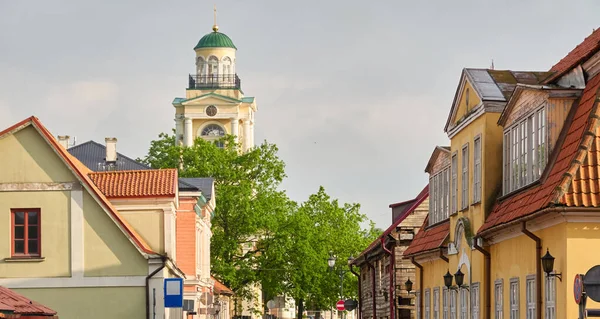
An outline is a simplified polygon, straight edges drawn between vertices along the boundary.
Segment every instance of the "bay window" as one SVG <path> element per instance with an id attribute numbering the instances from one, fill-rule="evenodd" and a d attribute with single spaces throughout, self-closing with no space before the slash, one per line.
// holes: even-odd
<path id="1" fill-rule="evenodd" d="M 430 193 L 429 218 L 429 225 L 435 224 L 449 218 L 448 204 L 450 200 L 449 197 L 449 185 L 450 167 L 448 166 L 429 178 Z"/>

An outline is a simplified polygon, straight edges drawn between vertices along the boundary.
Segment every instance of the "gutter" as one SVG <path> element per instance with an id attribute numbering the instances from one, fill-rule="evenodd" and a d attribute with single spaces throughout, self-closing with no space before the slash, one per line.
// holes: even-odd
<path id="1" fill-rule="evenodd" d="M 541 254 L 542 250 L 541 239 L 529 231 L 526 227 L 526 222 L 523 221 L 521 231 L 526 235 L 536 242 L 536 256 L 535 254 L 536 262 L 536 312 L 537 318 L 541 318 L 542 311 L 541 288 L 542 277 L 541 260 Z"/>
<path id="2" fill-rule="evenodd" d="M 350 268 L 350 272 L 355 275 L 358 279 L 358 296 L 359 294 L 358 303 L 358 319 L 361 319 L 362 317 L 362 281 L 360 275 L 354 271 L 353 266 L 355 266 L 351 263 L 349 266 Z"/>
<path id="3" fill-rule="evenodd" d="M 372 294 L 372 311 L 373 317 L 371 318 L 377 318 L 376 313 L 376 289 L 375 284 L 376 286 L 375 273 L 375 269 L 373 265 L 368 261 L 365 258 L 365 261 L 367 265 L 371 270 Z"/>
<path id="4" fill-rule="evenodd" d="M 555 206 L 542 209 L 532 214 L 518 218 L 510 222 L 494 226 L 478 233 L 476 237 L 480 237 L 484 238 L 488 235 L 496 231 L 515 225 L 528 221 L 546 213 L 554 212 L 561 213 L 565 213 L 568 207 L 570 212 L 583 212 L 588 210 L 584 208 L 580 207 Z M 594 211 L 590 207 L 589 211 Z M 597 211 L 597 208 L 594 209 Z"/>
<path id="5" fill-rule="evenodd" d="M 382 236 L 381 242 L 381 246 L 384 251 L 390 256 L 389 279 L 389 291 L 390 309 L 390 313 L 389 318 L 391 319 L 395 319 L 394 300 L 395 302 L 394 293 L 394 288 L 393 290 L 395 280 L 394 276 L 395 268 L 395 257 L 394 253 L 386 248 L 385 244 L 385 240 Z"/>
<path id="6" fill-rule="evenodd" d="M 485 318 L 492 318 L 491 315 L 492 314 L 491 309 L 491 256 L 490 252 L 486 250 L 482 247 L 478 245 L 477 240 L 478 242 L 478 237 L 474 237 L 474 248 L 480 252 L 484 255 L 484 276 L 485 290 L 484 294 L 485 300 L 486 314 Z M 540 318 L 542 317 L 537 317 Z"/>
<path id="7" fill-rule="evenodd" d="M 150 279 L 160 271 L 166 267 L 166 264 L 167 258 L 161 255 L 162 265 L 155 270 L 147 276 L 145 280 L 146 302 L 146 317 L 147 319 L 151 319 L 150 308 L 149 310 L 150 304 L 150 290 L 149 283 Z"/>
<path id="8" fill-rule="evenodd" d="M 416 262 L 414 257 L 413 256 L 410 260 L 418 269 L 419 267 L 419 286 L 420 292 L 423 291 L 423 266 Z M 423 299 L 421 296 L 419 299 L 419 304 L 420 314 L 419 318 L 415 318 L 418 319 L 423 319 L 424 314 L 423 307 Z"/>

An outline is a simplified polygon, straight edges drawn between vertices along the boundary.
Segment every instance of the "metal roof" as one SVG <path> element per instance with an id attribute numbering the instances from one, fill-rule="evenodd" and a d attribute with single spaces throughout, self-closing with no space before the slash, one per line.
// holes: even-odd
<path id="1" fill-rule="evenodd" d="M 76 158 L 92 171 L 106 171 L 109 167 L 105 161 L 106 153 L 106 148 L 105 146 L 94 141 L 90 141 L 74 146 L 68 149 L 69 153 Z M 111 166 L 111 170 L 145 170 L 152 169 L 148 166 L 140 163 L 122 154 L 117 152 L 117 160 L 113 169 Z"/>
<path id="2" fill-rule="evenodd" d="M 212 192 L 213 188 L 214 180 L 213 178 L 179 178 L 179 191 L 185 190 L 190 191 L 196 190 L 200 190 L 203 196 L 208 200 L 210 200 L 212 196 Z"/>

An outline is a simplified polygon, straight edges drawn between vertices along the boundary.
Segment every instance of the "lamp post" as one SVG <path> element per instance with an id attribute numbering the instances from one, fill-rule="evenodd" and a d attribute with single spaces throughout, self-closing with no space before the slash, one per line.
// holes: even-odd
<path id="1" fill-rule="evenodd" d="M 347 272 L 350 270 L 346 270 L 342 268 L 338 269 L 338 273 L 340 280 L 340 299 L 344 300 L 342 299 L 344 298 L 343 291 L 343 287 L 344 277 Z M 334 256 L 333 252 L 329 251 L 330 256 L 327 261 L 329 268 L 330 271 L 334 269 L 337 258 L 338 257 Z M 348 256 L 348 263 L 350 263 L 354 260 L 354 256 L 350 256 L 349 258 Z"/>

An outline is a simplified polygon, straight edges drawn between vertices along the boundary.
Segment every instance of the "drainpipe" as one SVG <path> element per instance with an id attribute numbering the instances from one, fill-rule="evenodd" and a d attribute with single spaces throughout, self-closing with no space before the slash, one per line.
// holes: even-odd
<path id="1" fill-rule="evenodd" d="M 357 273 L 354 271 L 353 266 L 355 266 L 351 263 L 349 267 L 350 267 L 350 272 L 355 275 L 358 279 L 358 293 L 359 297 L 358 302 L 358 319 L 361 319 L 362 317 L 362 283 L 361 276 Z"/>
<path id="2" fill-rule="evenodd" d="M 376 289 L 375 284 L 376 286 L 375 270 L 374 266 L 368 261 L 367 261 L 365 256 L 366 263 L 371 270 L 372 278 L 371 277 L 372 283 L 372 308 L 373 318 L 375 319 L 377 318 L 376 313 Z"/>
<path id="3" fill-rule="evenodd" d="M 542 250 L 541 239 L 526 229 L 526 222 L 522 222 L 522 232 L 536 242 L 536 256 L 535 254 L 536 262 L 536 308 L 537 318 L 541 318 L 542 311 L 541 288 L 542 277 L 541 260 L 541 254 Z"/>
<path id="4" fill-rule="evenodd" d="M 413 256 L 411 259 L 411 263 L 415 265 L 419 270 L 419 285 L 420 293 L 422 293 L 423 289 L 423 266 L 416 262 Z M 423 319 L 424 314 L 423 316 L 424 311 L 423 306 L 423 298 L 424 297 L 420 296 L 419 300 L 420 318 L 416 318 L 419 319 Z"/>
<path id="5" fill-rule="evenodd" d="M 395 258 L 394 253 L 386 248 L 385 243 L 385 239 L 383 236 L 381 240 L 381 245 L 384 251 L 390 256 L 389 284 L 389 288 L 390 310 L 390 314 L 389 318 L 391 319 L 395 319 L 394 300 L 394 280 L 395 262 Z"/>
<path id="6" fill-rule="evenodd" d="M 491 315 L 491 254 L 486 250 L 482 247 L 478 245 L 478 237 L 474 237 L 474 248 L 480 252 L 484 255 L 484 280 L 486 288 L 484 293 L 485 293 L 486 318 L 492 318 Z M 540 318 L 542 317 L 537 317 Z"/>
<path id="7" fill-rule="evenodd" d="M 150 291 L 149 282 L 152 277 L 160 271 L 166 266 L 166 257 L 162 256 L 161 259 L 163 264 L 147 276 L 145 280 L 146 284 L 145 286 L 146 294 L 146 317 L 147 319 L 151 319 L 150 308 L 149 310 L 150 304 Z"/>

